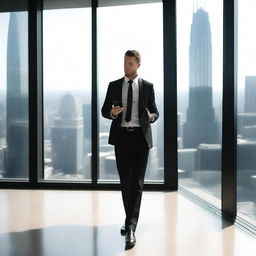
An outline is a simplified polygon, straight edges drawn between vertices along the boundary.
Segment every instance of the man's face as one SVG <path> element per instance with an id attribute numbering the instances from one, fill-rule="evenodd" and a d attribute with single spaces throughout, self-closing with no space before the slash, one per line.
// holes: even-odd
<path id="1" fill-rule="evenodd" d="M 132 76 L 137 73 L 137 70 L 140 66 L 141 65 L 136 62 L 136 58 L 132 56 L 125 56 L 124 61 L 124 71 L 126 76 Z"/>

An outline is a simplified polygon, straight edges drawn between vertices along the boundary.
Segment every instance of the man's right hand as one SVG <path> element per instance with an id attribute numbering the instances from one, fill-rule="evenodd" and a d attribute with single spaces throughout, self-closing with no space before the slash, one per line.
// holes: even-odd
<path id="1" fill-rule="evenodd" d="M 116 116 L 122 112 L 123 112 L 123 107 L 117 106 L 112 105 L 112 107 L 111 112 L 113 116 Z"/>

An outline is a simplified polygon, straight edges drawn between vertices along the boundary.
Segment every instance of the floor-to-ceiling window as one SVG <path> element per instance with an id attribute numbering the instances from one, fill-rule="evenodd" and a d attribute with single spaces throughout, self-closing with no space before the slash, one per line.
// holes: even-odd
<path id="1" fill-rule="evenodd" d="M 91 8 L 87 0 L 79 7 L 80 1 L 72 1 L 68 2 L 64 1 L 44 1 L 43 20 L 43 82 L 44 104 L 44 171 L 43 176 L 45 180 L 64 180 L 66 181 L 91 180 Z"/>
<path id="2" fill-rule="evenodd" d="M 160 113 L 160 118 L 152 125 L 153 139 L 154 146 L 150 151 L 149 159 L 145 177 L 145 181 L 151 183 L 158 182 L 163 182 L 164 177 L 163 160 L 163 32 L 162 3 L 159 1 L 139 1 L 136 3 L 143 2 L 142 4 L 127 5 L 120 5 L 123 1 L 115 1 L 117 6 L 108 6 L 107 1 L 99 1 L 99 6 L 97 10 L 97 38 L 98 42 L 97 46 L 98 52 L 98 83 L 99 105 L 99 110 L 101 109 L 109 82 L 116 80 L 124 76 L 123 65 L 124 55 L 127 50 L 138 50 L 142 55 L 141 65 L 138 71 L 139 76 L 153 83 L 156 97 L 156 103 Z M 99 156 L 100 160 L 99 177 L 100 181 L 118 181 L 118 173 L 116 169 L 114 150 L 113 146 L 108 144 L 108 138 L 111 121 L 102 117 L 100 113 L 99 138 Z M 155 3 L 144 3 L 146 2 L 157 2 Z"/>
<path id="3" fill-rule="evenodd" d="M 178 101 L 178 165 L 179 185 L 216 206 L 220 209 L 221 187 L 221 139 L 222 135 L 221 131 L 222 127 L 222 65 L 223 1 L 203 1 L 177 0 L 177 79 Z"/>
<path id="4" fill-rule="evenodd" d="M 29 173 L 29 133 L 28 110 L 28 12 L 27 1 L 20 1 L 18 6 L 15 1 L 1 1 L 0 4 L 0 180 L 13 179 L 28 179 Z"/>
<path id="5" fill-rule="evenodd" d="M 238 0 L 238 45 L 237 52 L 238 56 L 237 69 L 238 69 L 237 76 L 237 208 L 238 216 L 256 225 L 256 144 L 256 48 L 256 37 L 254 32 L 256 24 L 256 2 L 253 0 Z"/>

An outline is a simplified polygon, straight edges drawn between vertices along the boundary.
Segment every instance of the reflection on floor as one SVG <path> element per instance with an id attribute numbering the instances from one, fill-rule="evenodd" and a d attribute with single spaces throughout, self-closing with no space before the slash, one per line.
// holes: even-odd
<path id="1" fill-rule="evenodd" d="M 0 256 L 56 256 L 81 256 L 116 256 L 127 255 L 150 256 L 222 256 L 255 255 L 256 247 L 255 239 L 237 227 L 219 219 L 189 200 L 178 192 L 144 192 L 143 196 L 139 223 L 136 231 L 137 245 L 129 251 L 124 250 L 124 238 L 120 234 L 120 228 L 124 221 L 124 214 L 120 191 L 85 191 L 13 190 L 0 190 Z"/>
<path id="2" fill-rule="evenodd" d="M 179 185 L 187 190 L 192 193 L 205 200 L 216 207 L 220 209 L 221 207 L 221 177 L 219 171 L 219 178 L 214 180 L 209 174 L 209 172 L 204 171 L 206 174 L 206 178 L 202 177 L 202 170 L 198 176 L 194 175 L 195 171 L 191 172 L 193 177 L 192 179 L 188 174 L 187 176 L 187 171 L 179 170 Z M 245 177 L 243 182 L 240 177 L 238 181 L 237 188 L 237 208 L 238 216 L 250 223 L 256 226 L 256 202 L 255 191 L 256 193 L 255 187 L 249 185 Z"/>

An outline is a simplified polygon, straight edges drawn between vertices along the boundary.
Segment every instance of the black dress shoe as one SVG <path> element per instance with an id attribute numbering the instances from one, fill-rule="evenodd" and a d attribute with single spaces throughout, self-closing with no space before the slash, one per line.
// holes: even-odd
<path id="1" fill-rule="evenodd" d="M 132 229 L 132 228 L 129 227 L 127 232 L 126 235 L 125 240 L 126 244 L 125 249 L 126 250 L 130 249 L 134 247 L 136 243 L 135 233 Z"/>
<path id="2" fill-rule="evenodd" d="M 126 225 L 123 225 L 120 230 L 121 235 L 124 236 L 126 235 L 127 231 L 127 227 L 124 226 Z"/>

